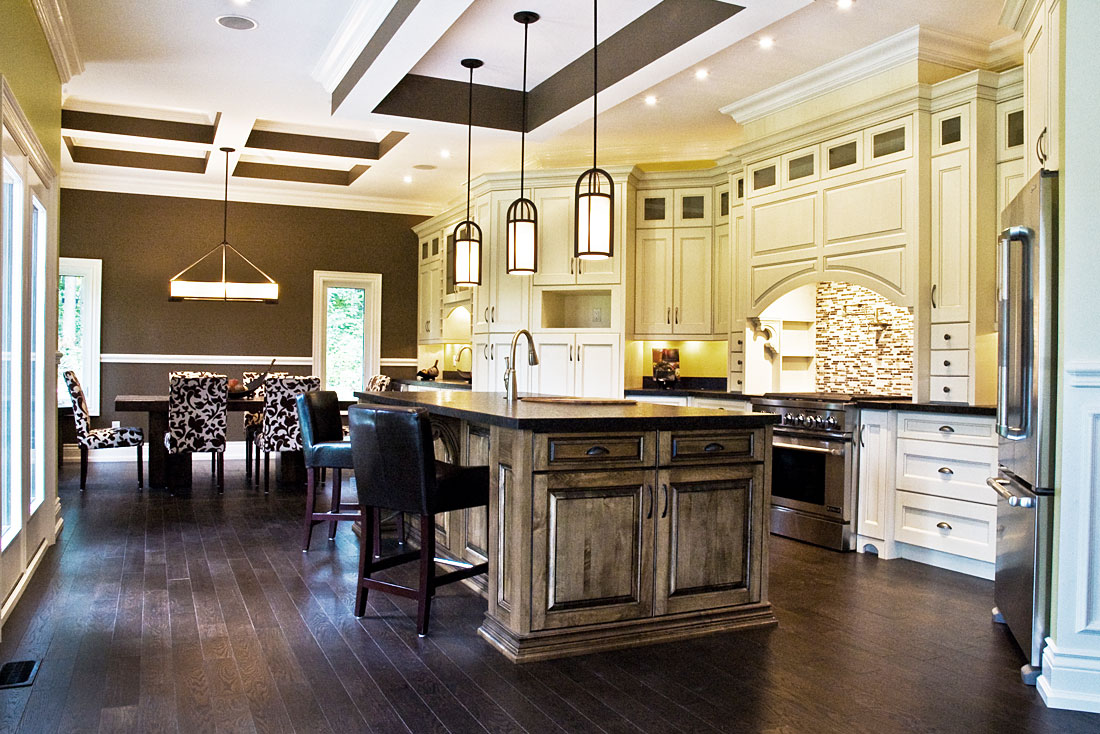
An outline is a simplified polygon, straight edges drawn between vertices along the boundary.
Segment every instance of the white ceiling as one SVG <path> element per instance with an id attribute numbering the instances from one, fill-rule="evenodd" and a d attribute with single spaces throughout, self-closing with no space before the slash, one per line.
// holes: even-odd
<path id="1" fill-rule="evenodd" d="M 472 55 L 487 62 L 475 75 L 477 83 L 519 89 L 523 34 L 512 14 L 533 9 L 544 17 L 530 27 L 529 89 L 587 51 L 591 44 L 592 0 L 423 0 L 402 30 L 333 116 L 329 89 L 363 44 L 351 31 L 363 18 L 382 17 L 394 0 L 189 0 L 180 3 L 139 0 L 66 0 L 85 71 L 64 85 L 65 108 L 206 123 L 221 113 L 215 145 L 164 142 L 161 152 L 201 154 L 224 144 L 239 148 L 258 119 L 268 129 L 376 141 L 393 129 L 410 134 L 348 187 L 233 178 L 229 196 L 237 199 L 433 213 L 460 195 L 465 179 L 466 128 L 462 125 L 379 115 L 370 110 L 406 72 L 460 81 L 469 78 L 458 60 Z M 918 24 L 991 43 L 1011 33 L 996 24 L 1004 0 L 856 0 L 851 10 L 839 10 L 834 0 L 740 0 L 746 10 L 599 94 L 600 164 L 709 160 L 720 157 L 739 141 L 739 126 L 718 109 Z M 62 166 L 63 186 L 221 198 L 222 165 L 211 165 L 205 174 L 153 171 L 73 162 L 66 151 Z M 539 127 L 528 136 L 529 167 L 588 166 L 591 159 L 591 100 Z M 474 128 L 473 173 L 518 169 L 519 147 L 517 132 Z M 656 5 L 659 0 L 604 0 L 600 4 L 600 40 Z M 248 150 L 249 160 L 327 168 L 349 168 L 359 160 Z M 143 150 L 157 144 L 98 133 L 80 133 L 80 141 Z M 260 24 L 254 31 L 232 31 L 215 24 L 216 16 L 233 13 L 249 16 Z M 775 47 L 764 51 L 756 41 L 765 34 L 775 38 Z M 647 93 L 658 97 L 655 107 L 643 104 Z M 695 79 L 698 67 L 708 69 L 707 79 Z M 415 170 L 415 165 L 434 165 L 435 171 Z"/>

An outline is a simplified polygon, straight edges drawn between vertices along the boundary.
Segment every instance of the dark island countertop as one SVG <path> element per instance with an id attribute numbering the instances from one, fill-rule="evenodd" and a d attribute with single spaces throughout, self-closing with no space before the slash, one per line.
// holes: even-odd
<path id="1" fill-rule="evenodd" d="M 996 405 L 972 405 L 955 403 L 915 402 L 903 400 L 858 399 L 856 401 L 861 409 L 892 410 L 946 414 L 989 416 L 996 416 Z"/>
<path id="2" fill-rule="evenodd" d="M 471 390 L 471 386 L 470 382 L 464 380 L 445 378 L 433 380 L 421 380 L 414 378 L 396 378 L 391 380 L 391 384 L 398 385 L 413 385 L 423 387 L 428 389 L 445 390 L 460 390 L 467 391 Z"/>
<path id="3" fill-rule="evenodd" d="M 628 388 L 623 392 L 627 398 L 632 396 L 639 397 L 656 396 L 679 397 L 702 397 L 745 401 L 750 400 L 753 396 L 735 392 L 730 392 L 723 390 L 700 388 L 671 389 L 653 388 L 646 388 Z"/>
<path id="4" fill-rule="evenodd" d="M 354 393 L 362 401 L 396 405 L 423 406 L 433 414 L 444 415 L 476 423 L 544 432 L 553 431 L 567 431 L 573 433 L 626 430 L 719 429 L 756 428 L 776 423 L 779 416 L 760 413 L 746 413 L 645 403 L 598 405 L 589 404 L 509 402 L 498 393 L 439 390 L 440 391 Z"/>

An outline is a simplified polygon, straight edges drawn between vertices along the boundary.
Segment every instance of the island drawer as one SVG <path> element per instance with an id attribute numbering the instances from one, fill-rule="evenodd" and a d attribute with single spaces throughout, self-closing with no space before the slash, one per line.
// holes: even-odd
<path id="1" fill-rule="evenodd" d="M 597 469 L 617 467 L 654 467 L 656 455 L 656 433 L 651 431 L 622 433 L 564 434 L 544 434 L 536 436 L 534 452 L 534 470 L 539 471 L 556 470 Z"/>
<path id="2" fill-rule="evenodd" d="M 659 462 L 661 466 L 688 464 L 706 464 L 762 461 L 764 450 L 761 431 L 746 430 L 730 431 L 704 431 L 661 431 L 659 441 Z"/>

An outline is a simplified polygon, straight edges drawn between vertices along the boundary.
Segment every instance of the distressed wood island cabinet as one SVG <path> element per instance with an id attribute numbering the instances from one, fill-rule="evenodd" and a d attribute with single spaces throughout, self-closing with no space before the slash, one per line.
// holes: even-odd
<path id="1" fill-rule="evenodd" d="M 431 413 L 439 459 L 491 466 L 490 508 L 437 516 L 437 542 L 445 555 L 470 562 L 489 561 L 486 618 L 478 633 L 512 661 L 525 662 L 687 638 L 720 631 L 772 625 L 777 622 L 767 599 L 767 551 L 771 415 L 648 404 L 510 403 L 498 393 L 435 391 L 410 393 L 359 393 L 364 402 L 422 406 Z"/>

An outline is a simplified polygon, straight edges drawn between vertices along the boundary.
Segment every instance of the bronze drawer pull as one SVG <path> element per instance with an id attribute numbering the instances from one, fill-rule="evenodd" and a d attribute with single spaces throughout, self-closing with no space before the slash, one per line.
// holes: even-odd
<path id="1" fill-rule="evenodd" d="M 704 449 L 705 452 L 710 452 L 721 451 L 725 449 L 724 445 L 716 442 L 712 442 L 705 446 Z"/>
<path id="2" fill-rule="evenodd" d="M 938 470 L 939 473 L 945 475 L 953 475 L 953 470 L 947 467 L 940 467 Z"/>
<path id="3" fill-rule="evenodd" d="M 938 430 L 945 433 L 954 433 L 955 431 L 952 426 L 946 425 L 942 425 Z"/>
<path id="4" fill-rule="evenodd" d="M 653 491 L 652 486 L 647 484 L 646 487 L 649 497 L 649 508 L 646 517 L 648 519 L 652 519 L 654 497 L 653 496 Z"/>
<path id="5" fill-rule="evenodd" d="M 663 507 L 662 512 L 660 517 L 664 519 L 667 515 L 669 498 L 669 492 L 667 484 L 662 484 L 662 488 L 664 496 Z"/>
<path id="6" fill-rule="evenodd" d="M 936 527 L 942 530 L 948 531 L 952 530 L 952 526 L 948 523 L 944 521 L 940 521 L 942 522 L 937 523 Z"/>
<path id="7" fill-rule="evenodd" d="M 585 453 L 589 456 L 601 456 L 608 455 L 610 452 L 605 447 L 596 445 L 589 448 Z"/>

